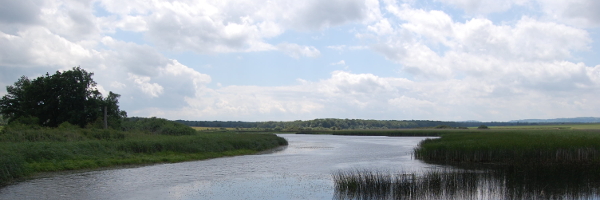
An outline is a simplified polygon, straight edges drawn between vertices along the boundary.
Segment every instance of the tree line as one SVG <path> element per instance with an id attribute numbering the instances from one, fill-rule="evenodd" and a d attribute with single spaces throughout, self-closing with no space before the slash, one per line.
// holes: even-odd
<path id="1" fill-rule="evenodd" d="M 224 128 L 253 128 L 262 129 L 285 130 L 289 130 L 293 131 L 309 129 L 325 129 L 336 130 L 359 129 L 397 129 L 408 128 L 433 127 L 442 125 L 452 127 L 459 127 L 461 123 L 453 122 L 422 120 L 376 120 L 354 119 L 346 119 L 327 118 L 323 119 L 286 121 L 247 122 L 239 121 L 198 121 L 176 120 L 174 121 L 190 126 Z"/>
<path id="2" fill-rule="evenodd" d="M 275 121 L 255 122 L 233 121 L 199 121 L 175 120 L 175 122 L 181 123 L 189 126 L 200 127 L 227 128 L 263 129 L 280 130 L 292 131 L 309 130 L 318 130 L 322 129 L 335 130 L 379 129 L 397 129 L 420 128 L 452 128 L 477 127 L 482 125 L 489 126 L 511 126 L 536 125 L 540 123 L 506 122 L 486 122 L 472 121 L 462 122 L 444 121 L 422 120 L 378 120 L 350 119 L 326 118 L 322 119 L 287 121 Z"/>

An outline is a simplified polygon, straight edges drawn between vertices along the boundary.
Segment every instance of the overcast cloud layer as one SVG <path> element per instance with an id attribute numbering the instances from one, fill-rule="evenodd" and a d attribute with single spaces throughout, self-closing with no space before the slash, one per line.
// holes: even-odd
<path id="1" fill-rule="evenodd" d="M 6 95 L 5 87 L 14 83 L 22 74 L 31 78 L 78 66 L 92 72 L 100 90 L 105 96 L 109 90 L 122 95 L 120 106 L 131 116 L 194 120 L 279 121 L 327 118 L 462 120 L 503 121 L 514 119 L 600 116 L 600 13 L 600 1 L 592 0 L 432 0 L 428 1 L 358 0 L 249 1 L 243 0 L 183 0 L 165 1 L 131 0 L 127 1 L 105 0 L 3 0 L 0 13 L 0 95 Z"/>

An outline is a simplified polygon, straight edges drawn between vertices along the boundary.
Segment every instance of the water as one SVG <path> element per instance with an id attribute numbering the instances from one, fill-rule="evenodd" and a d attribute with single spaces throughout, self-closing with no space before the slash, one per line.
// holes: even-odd
<path id="1" fill-rule="evenodd" d="M 425 137 L 380 137 L 358 136 L 306 135 L 285 135 L 280 135 L 288 140 L 290 146 L 278 152 L 267 154 L 243 156 L 170 164 L 162 164 L 131 168 L 95 171 L 58 173 L 0 188 L 0 199 L 155 199 L 175 199 L 179 200 L 206 199 L 216 200 L 245 199 L 331 199 L 335 197 L 334 184 L 331 177 L 332 173 L 339 170 L 354 169 L 372 169 L 392 171 L 418 171 L 432 166 L 411 158 L 412 149 Z"/>

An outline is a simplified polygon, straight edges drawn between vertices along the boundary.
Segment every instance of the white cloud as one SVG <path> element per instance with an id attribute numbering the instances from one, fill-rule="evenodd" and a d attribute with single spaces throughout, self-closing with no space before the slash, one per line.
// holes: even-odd
<path id="1" fill-rule="evenodd" d="M 414 9 L 407 5 L 397 6 L 393 4 L 387 7 L 398 19 L 406 21 L 396 30 L 397 34 L 380 39 L 378 44 L 373 45 L 372 49 L 381 53 L 387 58 L 403 65 L 403 70 L 423 78 L 452 78 L 464 73 L 473 74 L 479 74 L 483 73 L 494 74 L 502 73 L 508 77 L 523 74 L 512 67 L 530 68 L 535 66 L 537 70 L 548 70 L 552 63 L 572 58 L 572 52 L 588 50 L 591 40 L 588 33 L 584 30 L 551 22 L 542 22 L 528 17 L 524 17 L 512 25 L 496 25 L 489 20 L 480 18 L 471 19 L 464 23 L 454 22 L 450 16 L 440 11 L 425 11 L 418 9 Z M 437 45 L 441 45 L 448 50 L 441 52 L 431 49 Z"/>
<path id="2" fill-rule="evenodd" d="M 329 64 L 331 65 L 345 65 L 346 64 L 344 60 L 340 60 L 340 61 Z"/>
<path id="3" fill-rule="evenodd" d="M 18 35 L 12 35 L 0 32 L 0 52 L 3 52 L 0 56 L 0 65 L 17 67 L 22 66 L 58 66 L 62 69 L 68 68 L 82 64 L 82 61 L 86 63 L 95 61 L 100 56 L 97 51 L 88 49 L 83 45 L 72 42 L 53 33 L 48 29 L 41 27 L 32 27 L 19 32 Z"/>
<path id="4" fill-rule="evenodd" d="M 600 8 L 600 1 L 594 0 L 571 0 L 567 1 L 557 0 L 537 0 L 548 17 L 555 19 L 559 21 L 581 27 L 596 27 L 600 26 L 600 14 L 597 9 Z"/>
<path id="5" fill-rule="evenodd" d="M 378 22 L 372 26 L 368 26 L 367 28 L 371 31 L 376 33 L 378 35 L 386 35 L 391 34 L 393 33 L 393 29 L 390 23 L 386 18 L 382 19 Z"/>
<path id="6" fill-rule="evenodd" d="M 314 47 L 312 46 L 301 46 L 297 44 L 289 43 L 282 43 L 277 45 L 277 48 L 281 51 L 290 56 L 297 59 L 302 56 L 305 57 L 317 57 L 321 55 L 320 51 Z"/>
<path id="7" fill-rule="evenodd" d="M 40 19 L 39 17 L 40 9 L 36 4 L 41 2 L 26 1 L 20 0 L 7 0 L 3 2 L 3 6 L 0 7 L 0 23 L 7 23 L 11 24 L 15 23 L 22 24 L 27 24 L 38 23 Z"/>
<path id="8" fill-rule="evenodd" d="M 163 87 L 160 85 L 156 83 L 150 83 L 151 79 L 150 77 L 146 76 L 140 76 L 133 74 L 129 73 L 128 76 L 129 76 L 129 80 L 131 80 L 145 93 L 151 96 L 152 97 L 157 97 L 163 93 Z"/>
<path id="9" fill-rule="evenodd" d="M 186 51 L 190 50 L 201 53 L 253 52 L 275 50 L 274 46 L 266 42 L 265 39 L 276 37 L 290 29 L 303 31 L 318 30 L 353 22 L 360 22 L 374 20 L 380 17 L 378 1 L 373 0 L 329 1 L 312 0 L 308 1 L 242 1 L 238 0 L 228 1 L 157 1 L 148 2 L 142 1 L 129 1 L 125 2 L 106 0 L 99 3 L 107 11 L 116 15 L 117 17 L 102 18 L 109 30 L 118 29 L 136 31 L 143 31 L 147 39 L 162 48 L 178 51 Z"/>
<path id="10" fill-rule="evenodd" d="M 330 45 L 332 46 L 327 46 L 328 49 L 332 49 L 338 51 L 353 50 L 363 50 L 368 49 L 370 48 L 366 46 L 354 45 L 356 46 L 339 45 Z"/>
<path id="11" fill-rule="evenodd" d="M 464 80 L 437 80 L 416 82 L 401 78 L 381 77 L 371 74 L 355 74 L 343 71 L 335 71 L 329 78 L 318 81 L 300 81 L 298 85 L 273 87 L 245 86 L 229 86 L 214 90 L 210 89 L 197 93 L 196 97 L 186 97 L 186 107 L 174 110 L 161 110 L 166 115 L 175 118 L 238 120 L 284 120 L 307 119 L 326 116 L 341 118 L 360 116 L 360 118 L 393 119 L 401 118 L 446 120 L 493 119 L 507 120 L 529 116 L 572 116 L 573 112 L 591 115 L 600 108 L 600 104 L 588 101 L 599 96 L 594 93 L 585 93 L 562 91 L 558 93 L 550 92 L 534 87 L 523 87 L 516 82 L 498 86 L 497 82 L 484 79 L 469 78 Z M 584 70 L 584 74 L 590 73 L 598 79 L 599 66 L 591 70 Z M 597 83 L 587 85 L 599 85 Z"/>
<path id="12" fill-rule="evenodd" d="M 571 0 L 567 1 L 563 0 L 507 0 L 503 1 L 485 0 L 436 0 L 443 3 L 452 5 L 464 10 L 466 13 L 474 15 L 486 15 L 494 13 L 500 13 L 505 12 L 516 6 L 519 6 L 533 10 L 541 10 L 546 18 L 557 20 L 556 21 L 580 27 L 598 27 L 600 24 L 600 14 L 596 11 L 600 6 L 600 2 L 595 0 Z"/>
<path id="13" fill-rule="evenodd" d="M 438 1 L 456 6 L 464 10 L 468 13 L 475 14 L 486 14 L 506 11 L 506 10 L 510 9 L 513 5 L 523 5 L 530 0 L 506 0 L 502 1 L 490 0 L 436 0 Z"/>
<path id="14" fill-rule="evenodd" d="M 590 66 L 580 62 L 579 52 L 594 50 L 595 39 L 589 32 L 600 24 L 596 0 L 557 1 L 512 0 L 508 1 L 439 0 L 439 2 L 465 10 L 467 16 L 456 20 L 456 13 L 417 7 L 420 3 L 404 4 L 388 1 L 381 6 L 377 0 L 291 1 L 255 1 L 233 0 L 176 1 L 52 0 L 35 2 L 9 0 L 0 9 L 0 85 L 10 85 L 22 75 L 33 77 L 78 66 L 95 73 L 94 78 L 103 92 L 112 91 L 122 94 L 121 105 L 131 114 L 143 116 L 159 116 L 168 118 L 238 120 L 289 120 L 327 117 L 356 118 L 403 119 L 407 116 L 417 119 L 468 120 L 506 120 L 518 118 L 581 116 L 593 116 L 600 111 L 600 104 L 594 102 L 600 89 L 600 65 Z M 269 70 L 299 81 L 296 85 L 280 86 L 252 86 L 255 82 L 235 85 L 222 78 L 223 70 L 233 65 L 240 65 L 249 70 L 239 73 L 264 70 L 251 65 L 253 59 L 279 55 L 275 50 L 294 58 L 309 57 L 325 57 L 331 59 L 306 59 L 306 71 L 314 70 L 315 77 L 322 77 L 324 72 L 314 66 L 343 65 L 350 60 L 355 63 L 351 70 L 362 72 L 335 71 L 321 81 L 303 74 L 291 75 Z M 516 7 L 527 13 L 519 18 L 501 18 Z M 396 69 L 383 69 L 389 65 L 378 58 L 384 58 L 398 64 Z M 215 73 L 218 88 L 211 88 L 212 77 L 202 72 Z M 376 66 L 360 64 L 362 58 Z M 494 20 L 485 17 L 495 12 Z M 295 71 L 291 66 L 282 71 Z M 368 50 L 378 53 L 380 57 L 374 56 Z M 322 47 L 333 50 L 321 52 Z"/>

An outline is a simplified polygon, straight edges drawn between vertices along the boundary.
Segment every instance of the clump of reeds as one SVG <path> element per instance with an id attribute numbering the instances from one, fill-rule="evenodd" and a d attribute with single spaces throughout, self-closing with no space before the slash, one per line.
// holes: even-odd
<path id="1" fill-rule="evenodd" d="M 590 169 L 583 167 L 575 168 L 558 167 L 539 169 L 523 169 L 515 168 L 499 170 L 471 170 L 437 169 L 421 172 L 388 173 L 379 171 L 359 170 L 339 171 L 332 174 L 335 185 L 335 199 L 588 199 L 600 197 L 600 176 L 598 169 Z"/>
<path id="2" fill-rule="evenodd" d="M 476 172 L 467 172 L 465 171 L 455 172 L 447 170 L 435 170 L 422 173 L 391 173 L 383 171 L 355 170 L 348 171 L 338 171 L 333 174 L 333 178 L 335 185 L 337 199 L 439 199 L 443 197 L 458 197 L 465 198 L 471 196 L 477 188 L 475 182 L 478 180 L 472 177 Z"/>
<path id="3" fill-rule="evenodd" d="M 333 174 L 334 181 L 336 190 L 340 191 L 344 191 L 344 194 L 361 199 L 373 199 L 384 198 L 388 196 L 393 184 L 394 184 L 393 175 L 387 172 L 381 171 L 377 171 L 361 170 L 357 170 L 345 171 L 338 171 Z M 356 194 L 361 194 L 358 196 L 353 196 Z"/>

